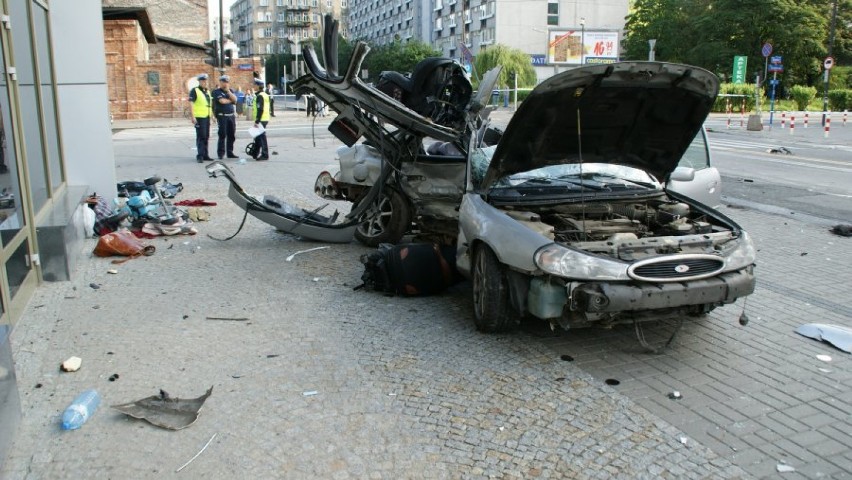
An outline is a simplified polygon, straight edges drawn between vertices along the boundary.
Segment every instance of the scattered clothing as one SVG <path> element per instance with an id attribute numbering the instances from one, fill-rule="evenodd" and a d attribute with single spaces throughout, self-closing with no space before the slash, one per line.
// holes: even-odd
<path id="1" fill-rule="evenodd" d="M 189 206 L 193 207 L 204 206 L 215 206 L 218 204 L 215 202 L 208 201 L 198 198 L 200 199 L 184 200 L 174 203 L 175 206 Z"/>

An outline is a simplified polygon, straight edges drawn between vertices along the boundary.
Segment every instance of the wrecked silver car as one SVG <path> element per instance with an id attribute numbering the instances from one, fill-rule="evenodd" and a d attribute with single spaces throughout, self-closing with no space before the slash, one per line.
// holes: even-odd
<path id="1" fill-rule="evenodd" d="M 665 188 L 674 170 L 700 130 L 718 92 L 718 81 L 714 74 L 692 66 L 646 62 L 629 62 L 580 68 L 555 75 L 535 88 L 516 112 L 496 147 L 472 146 L 467 188 L 460 207 L 457 267 L 472 280 L 475 323 L 481 331 L 510 330 L 527 314 L 567 329 L 595 325 L 605 326 L 703 314 L 753 292 L 755 251 L 749 236 L 732 220 L 716 210 Z"/>

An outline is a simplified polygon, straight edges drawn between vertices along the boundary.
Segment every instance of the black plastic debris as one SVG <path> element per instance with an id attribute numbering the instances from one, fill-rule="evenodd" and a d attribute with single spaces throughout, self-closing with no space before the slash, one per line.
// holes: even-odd
<path id="1" fill-rule="evenodd" d="M 560 358 L 563 361 L 571 362 L 575 360 L 574 359 L 571 355 L 567 355 L 567 354 L 565 355 L 561 355 Z"/>
<path id="2" fill-rule="evenodd" d="M 111 382 L 113 382 L 115 381 L 119 378 L 119 374 L 118 375 L 117 373 L 112 375 L 107 379 Z"/>
<path id="3" fill-rule="evenodd" d="M 852 328 L 838 325 L 824 324 L 804 324 L 793 330 L 800 335 L 831 344 L 838 349 L 848 353 L 852 353 Z"/>
<path id="4" fill-rule="evenodd" d="M 671 399 L 675 400 L 679 400 L 683 398 L 682 394 L 678 391 L 673 391 L 668 394 L 668 398 Z"/>
<path id="5" fill-rule="evenodd" d="M 145 420 L 154 425 L 171 430 L 179 430 L 189 426 L 195 422 L 205 401 L 212 393 L 213 387 L 211 386 L 204 395 L 193 399 L 172 398 L 166 391 L 160 389 L 160 394 L 148 397 L 134 402 L 111 406 L 115 409 L 132 417 Z"/>
<path id="6" fill-rule="evenodd" d="M 846 237 L 852 237 L 852 225 L 839 224 L 834 226 L 830 231 L 836 235 Z"/>
<path id="7" fill-rule="evenodd" d="M 780 147 L 776 147 L 767 149 L 767 152 L 773 154 L 779 154 L 792 155 L 793 153 L 792 151 L 785 147 L 781 146 Z"/>
<path id="8" fill-rule="evenodd" d="M 101 288 L 102 287 L 98 284 L 94 283 L 90 283 L 89 287 L 96 290 Z"/>
<path id="9" fill-rule="evenodd" d="M 616 386 L 620 384 L 620 382 L 619 380 L 610 378 L 611 379 L 606 379 L 605 382 L 608 385 L 612 386 Z"/>

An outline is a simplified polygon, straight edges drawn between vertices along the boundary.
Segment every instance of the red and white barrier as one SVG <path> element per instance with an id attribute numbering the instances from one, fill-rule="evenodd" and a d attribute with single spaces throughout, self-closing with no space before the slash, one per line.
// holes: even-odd
<path id="1" fill-rule="evenodd" d="M 824 137 L 827 138 L 829 137 L 830 127 L 831 116 L 831 112 L 830 111 L 826 113 L 825 125 L 824 130 Z"/>
<path id="2" fill-rule="evenodd" d="M 804 112 L 804 123 L 803 128 L 807 129 L 808 128 L 809 112 L 805 111 L 807 112 Z"/>
<path id="3" fill-rule="evenodd" d="M 785 127 L 786 111 L 782 111 L 781 118 L 781 128 L 784 129 Z"/>
<path id="4" fill-rule="evenodd" d="M 731 127 L 731 122 L 732 108 L 731 104 L 730 99 L 726 99 L 726 104 L 727 124 L 727 128 L 730 129 Z"/>
<path id="5" fill-rule="evenodd" d="M 843 117 L 843 127 L 845 127 L 846 126 L 848 110 L 844 110 Z"/>
<path id="6" fill-rule="evenodd" d="M 790 121 L 790 133 L 791 135 L 794 133 L 795 125 L 795 115 L 793 114 L 791 114 Z"/>
<path id="7" fill-rule="evenodd" d="M 744 128 L 744 118 L 745 118 L 744 114 L 745 108 L 745 98 L 743 98 L 741 102 L 740 117 L 740 128 Z"/>

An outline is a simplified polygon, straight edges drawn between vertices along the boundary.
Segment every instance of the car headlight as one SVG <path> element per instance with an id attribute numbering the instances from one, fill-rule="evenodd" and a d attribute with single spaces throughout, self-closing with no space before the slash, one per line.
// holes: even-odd
<path id="1" fill-rule="evenodd" d="M 542 247 L 535 252 L 534 259 L 536 266 L 545 272 L 562 277 L 587 280 L 629 280 L 627 273 L 627 264 L 569 248 L 553 243 Z"/>
<path id="2" fill-rule="evenodd" d="M 736 246 L 729 251 L 724 253 L 726 264 L 724 271 L 732 271 L 739 270 L 755 263 L 756 253 L 754 245 L 750 237 L 745 231 L 741 231 L 739 238 L 735 240 Z"/>

